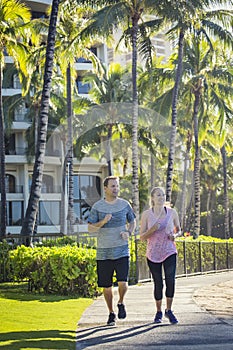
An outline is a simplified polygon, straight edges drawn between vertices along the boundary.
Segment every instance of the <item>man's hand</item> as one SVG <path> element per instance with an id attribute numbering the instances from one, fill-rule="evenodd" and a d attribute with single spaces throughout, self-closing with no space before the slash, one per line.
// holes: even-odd
<path id="1" fill-rule="evenodd" d="M 112 214 L 106 214 L 105 218 L 103 220 L 104 224 L 110 221 L 112 217 Z"/>
<path id="2" fill-rule="evenodd" d="M 122 231 L 120 234 L 122 238 L 123 239 L 127 241 L 128 240 L 130 235 L 128 231 Z"/>

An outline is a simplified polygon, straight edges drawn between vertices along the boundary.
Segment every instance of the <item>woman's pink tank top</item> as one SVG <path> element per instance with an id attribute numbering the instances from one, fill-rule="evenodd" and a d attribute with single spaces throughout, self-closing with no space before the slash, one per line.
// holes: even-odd
<path id="1" fill-rule="evenodd" d="M 167 212 L 165 218 L 162 220 L 160 220 L 160 228 L 153 233 L 147 240 L 147 248 L 146 255 L 149 260 L 153 262 L 159 263 L 164 261 L 168 257 L 173 254 L 177 253 L 175 242 L 170 240 L 168 237 L 168 235 L 174 232 L 174 224 L 172 218 L 172 208 L 166 207 Z M 147 225 L 148 229 L 154 225 L 157 220 L 154 215 L 152 209 L 148 209 Z"/>

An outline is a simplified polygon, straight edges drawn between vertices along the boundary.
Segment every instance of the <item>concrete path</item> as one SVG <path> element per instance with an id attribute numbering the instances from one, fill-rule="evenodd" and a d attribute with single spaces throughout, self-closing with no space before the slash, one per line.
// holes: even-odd
<path id="1" fill-rule="evenodd" d="M 139 285 L 130 286 L 125 301 L 127 312 L 127 318 L 124 320 L 117 320 L 117 324 L 114 328 L 106 326 L 106 322 L 108 317 L 108 312 L 103 297 L 98 298 L 83 314 L 78 325 L 76 350 L 87 349 L 99 350 L 108 349 L 114 350 L 127 349 L 141 350 L 145 349 L 168 350 L 218 350 L 222 348 L 225 350 L 233 350 L 233 314 L 227 318 L 219 318 L 211 314 L 195 302 L 193 297 L 195 293 L 200 296 L 197 292 L 203 288 L 206 294 L 219 283 L 227 282 L 230 289 L 229 281 L 232 281 L 233 288 L 233 271 L 178 278 L 176 284 L 176 292 L 173 305 L 173 310 L 180 323 L 176 325 L 171 325 L 166 318 L 161 325 L 157 325 L 153 323 L 155 311 L 153 296 L 153 286 L 151 282 L 144 283 Z M 117 304 L 117 290 L 114 290 L 115 302 Z"/>

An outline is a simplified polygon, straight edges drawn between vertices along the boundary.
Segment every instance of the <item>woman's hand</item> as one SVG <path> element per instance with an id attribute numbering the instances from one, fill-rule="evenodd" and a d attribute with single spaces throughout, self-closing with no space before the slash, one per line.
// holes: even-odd
<path id="1" fill-rule="evenodd" d="M 159 222 L 156 222 L 150 229 L 151 231 L 155 231 L 159 230 L 159 229 L 161 225 Z"/>
<path id="2" fill-rule="evenodd" d="M 172 241 L 175 241 L 175 235 L 173 233 L 169 233 L 168 235 L 168 239 Z"/>

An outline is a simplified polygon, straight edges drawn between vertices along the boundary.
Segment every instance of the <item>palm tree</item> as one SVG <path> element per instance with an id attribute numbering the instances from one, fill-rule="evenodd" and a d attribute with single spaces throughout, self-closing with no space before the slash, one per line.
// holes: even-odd
<path id="1" fill-rule="evenodd" d="M 222 161 L 223 167 L 223 175 L 224 193 L 224 223 L 225 237 L 226 239 L 230 238 L 229 216 L 229 203 L 228 190 L 227 171 L 227 154 L 225 145 L 224 144 L 221 148 Z"/>
<path id="2" fill-rule="evenodd" d="M 150 57 L 152 48 L 148 34 L 148 28 L 160 25 L 162 19 L 145 22 L 143 19 L 143 15 L 156 9 L 157 1 L 149 0 L 138 1 L 130 0 L 119 1 L 117 0 L 104 1 L 104 6 L 92 16 L 89 26 L 83 31 L 83 36 L 88 35 L 98 34 L 99 37 L 109 37 L 119 25 L 123 31 L 122 39 L 131 44 L 132 54 L 132 183 L 133 187 L 132 194 L 132 202 L 138 222 L 139 216 L 139 200 L 138 177 L 138 100 L 137 77 L 138 49 L 143 57 Z M 99 5 L 103 5 L 101 1 Z"/>
<path id="3" fill-rule="evenodd" d="M 116 116 L 116 112 L 118 116 L 119 103 L 126 102 L 130 102 L 132 97 L 130 90 L 130 83 L 128 74 L 128 70 L 123 68 L 120 64 L 114 63 L 107 68 L 102 64 L 101 69 L 102 73 L 98 72 L 97 74 L 93 73 L 87 74 L 83 81 L 91 83 L 92 87 L 89 93 L 94 103 L 101 104 L 105 104 L 106 107 L 108 107 L 109 115 L 109 121 L 106 126 L 107 130 L 106 151 L 106 157 L 108 165 L 108 171 L 109 175 L 113 175 L 114 170 L 113 165 L 112 152 L 111 141 L 112 143 L 113 126 L 115 125 L 117 130 Z"/>
<path id="4" fill-rule="evenodd" d="M 194 235 L 197 237 L 200 231 L 200 145 L 206 137 L 208 130 L 208 126 L 212 119 L 211 110 L 216 109 L 219 111 L 221 117 L 230 118 L 231 110 L 229 107 L 228 100 L 232 94 L 232 75 L 225 65 L 221 60 L 220 50 L 216 49 L 221 45 L 217 41 L 210 49 L 209 45 L 198 36 L 196 37 L 192 37 L 189 44 L 187 42 L 185 53 L 185 69 L 184 76 L 187 80 L 185 83 L 185 89 L 184 96 L 190 94 L 190 92 L 194 95 L 193 108 L 193 123 L 195 151 L 194 164 L 194 210 L 195 214 Z"/>
<path id="5" fill-rule="evenodd" d="M 178 53 L 176 74 L 172 97 L 172 119 L 171 123 L 172 127 L 169 150 L 168 159 L 166 190 L 166 195 L 167 201 L 171 200 L 173 170 L 174 166 L 175 145 L 177 122 L 177 107 L 180 83 L 182 74 L 183 56 L 183 50 L 186 33 L 196 28 L 199 32 L 203 32 L 207 38 L 206 40 L 210 42 L 209 34 L 220 37 L 224 42 L 232 45 L 232 36 L 230 32 L 231 25 L 232 11 L 228 10 L 219 10 L 207 9 L 212 6 L 212 1 L 197 1 L 195 0 L 187 2 L 186 0 L 177 2 L 178 1 L 171 2 L 162 0 L 157 2 L 157 13 L 162 16 L 171 24 L 171 29 L 166 33 L 170 36 L 174 38 L 174 34 L 178 32 Z M 215 2 L 219 5 L 225 4 L 227 6 L 229 2 L 224 0 Z M 229 31 L 224 29 L 229 27 Z"/>
<path id="6" fill-rule="evenodd" d="M 74 90 L 78 91 L 75 85 L 76 72 L 74 68 L 74 64 L 79 56 L 92 61 L 94 66 L 98 65 L 98 60 L 94 53 L 89 48 L 91 45 L 91 39 L 81 41 L 80 36 L 80 32 L 93 11 L 87 6 L 82 7 L 68 1 L 64 1 L 61 6 L 59 16 L 59 26 L 57 30 L 57 49 L 56 51 L 57 61 L 60 67 L 62 73 L 66 80 L 67 117 L 68 129 L 67 152 L 68 182 L 68 213 L 67 217 L 68 229 L 68 233 L 73 234 L 73 226 L 75 219 L 74 211 L 73 194 L 74 191 L 73 176 L 73 110 Z"/>
<path id="7" fill-rule="evenodd" d="M 53 0 L 52 5 L 47 43 L 46 56 L 45 68 L 44 73 L 44 80 L 41 103 L 41 106 L 39 118 L 39 123 L 38 138 L 37 142 L 36 149 L 35 161 L 33 171 L 32 182 L 28 204 L 25 216 L 20 233 L 22 236 L 26 236 L 26 240 L 22 240 L 25 244 L 30 244 L 30 240 L 29 237 L 33 235 L 38 210 L 39 200 L 41 193 L 42 179 L 43 173 L 47 131 L 50 90 L 52 78 L 53 64 L 55 45 L 56 30 L 57 16 L 58 16 L 59 0 Z"/>
<path id="8" fill-rule="evenodd" d="M 229 216 L 230 209 L 229 208 L 229 193 L 228 186 L 229 178 L 230 174 L 229 173 L 228 158 L 228 154 L 232 153 L 232 146 L 231 134 L 229 128 L 229 123 L 232 123 L 231 118 L 229 119 L 222 109 L 222 111 L 216 115 L 216 121 L 212 126 L 212 130 L 209 132 L 207 140 L 213 149 L 214 154 L 218 157 L 219 166 L 218 169 L 221 168 L 223 181 L 219 184 L 217 183 L 218 188 L 223 187 L 223 199 L 224 221 L 224 233 L 226 239 L 230 237 Z M 229 108 L 228 111 L 232 116 L 233 112 L 232 110 L 231 113 Z M 230 114 L 227 115 L 230 117 Z M 226 105 L 227 108 L 227 102 Z"/>
<path id="9" fill-rule="evenodd" d="M 5 132 L 5 125 L 3 112 L 2 91 L 3 70 L 5 63 L 5 56 L 4 54 L 6 49 L 8 54 L 14 58 L 14 62 L 17 67 L 21 64 L 20 59 L 20 53 L 23 54 L 23 43 L 19 43 L 17 39 L 19 34 L 23 34 L 23 29 L 25 24 L 30 22 L 31 15 L 29 9 L 22 3 L 18 1 L 12 0 L 2 0 L 0 4 L 0 164 L 0 178 L 1 200 L 1 215 L 0 238 L 4 237 L 6 234 L 6 223 L 7 225 L 6 217 L 6 199 L 5 176 L 5 144 L 4 140 Z"/>

